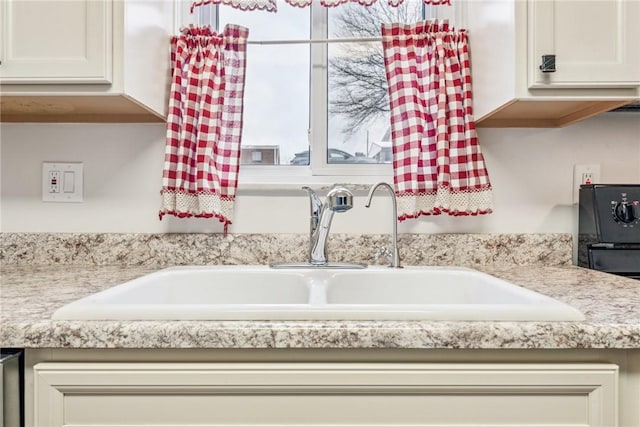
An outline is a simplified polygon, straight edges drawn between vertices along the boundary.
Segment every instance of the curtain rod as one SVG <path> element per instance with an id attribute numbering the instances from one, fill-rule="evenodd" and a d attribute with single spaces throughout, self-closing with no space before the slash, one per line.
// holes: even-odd
<path id="1" fill-rule="evenodd" d="M 314 44 L 321 43 L 325 44 L 330 43 L 348 43 L 371 42 L 379 42 L 385 40 L 385 37 L 377 37 L 344 38 L 320 39 L 300 39 L 278 40 L 247 40 L 247 44 L 262 45 L 291 44 Z M 387 36 L 386 39 L 391 40 L 404 39 L 402 40 L 417 38 L 414 36 L 408 35 L 410 36 Z"/>
<path id="2" fill-rule="evenodd" d="M 348 43 L 371 42 L 379 42 L 385 40 L 385 38 L 381 36 L 376 37 L 333 38 L 329 39 L 300 39 L 278 40 L 247 40 L 247 44 L 261 45 L 292 44 L 311 44 L 324 43 L 322 44 L 331 43 Z M 387 36 L 386 39 L 390 40 L 395 39 L 412 39 L 421 36 L 405 35 L 398 35 L 394 36 Z"/>
<path id="3" fill-rule="evenodd" d="M 313 39 L 301 40 L 303 39 L 295 40 L 271 40 L 257 41 L 247 40 L 247 44 L 263 45 L 282 44 L 300 44 L 333 43 L 347 43 L 370 42 L 379 42 L 384 39 L 381 37 L 363 37 L 359 38 L 344 38 L 322 39 Z"/>

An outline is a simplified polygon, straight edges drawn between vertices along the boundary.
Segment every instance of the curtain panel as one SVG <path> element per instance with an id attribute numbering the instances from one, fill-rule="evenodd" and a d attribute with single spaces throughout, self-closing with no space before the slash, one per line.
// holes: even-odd
<path id="1" fill-rule="evenodd" d="M 242 131 L 244 86 L 245 80 L 247 28 L 235 25 L 227 25 L 222 34 L 215 33 L 208 27 L 199 28 L 192 26 L 183 29 L 181 34 L 171 39 L 172 78 L 168 114 L 164 169 L 163 173 L 162 204 L 159 214 L 160 218 L 167 214 L 179 217 L 193 217 L 216 218 L 225 225 L 225 232 L 232 219 L 237 186 Z"/>
<path id="2" fill-rule="evenodd" d="M 456 31 L 445 21 L 425 21 L 414 24 L 382 24 L 383 50 L 390 100 L 394 180 L 400 220 L 444 213 L 454 216 L 488 214 L 492 209 L 492 188 L 478 141 L 472 111 L 472 92 L 467 35 L 464 30 Z"/>

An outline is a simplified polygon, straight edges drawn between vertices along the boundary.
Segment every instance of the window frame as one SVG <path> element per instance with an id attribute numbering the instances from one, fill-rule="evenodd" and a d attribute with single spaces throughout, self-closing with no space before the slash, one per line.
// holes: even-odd
<path id="1" fill-rule="evenodd" d="M 310 7 L 311 30 L 310 41 L 310 69 L 309 120 L 308 137 L 310 156 L 309 165 L 259 165 L 241 164 L 238 180 L 238 188 L 259 189 L 271 189 L 294 188 L 299 189 L 301 185 L 329 185 L 337 182 L 368 185 L 381 181 L 393 182 L 391 163 L 371 164 L 334 164 L 328 163 L 328 151 L 329 147 L 328 134 L 328 43 L 312 42 L 316 40 L 326 40 L 328 36 L 328 23 L 329 15 L 328 8 L 314 3 Z M 202 6 L 191 15 L 190 8 L 191 2 L 182 1 L 178 3 L 176 14 L 176 29 L 191 24 L 210 25 L 214 28 L 219 29 L 218 6 L 212 5 Z M 246 12 L 250 13 L 264 13 L 262 12 Z"/>

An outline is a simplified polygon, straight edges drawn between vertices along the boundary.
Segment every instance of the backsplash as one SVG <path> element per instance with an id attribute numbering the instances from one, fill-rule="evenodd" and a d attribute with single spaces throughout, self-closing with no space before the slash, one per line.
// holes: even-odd
<path id="1" fill-rule="evenodd" d="M 168 218 L 158 221 L 166 131 L 166 126 L 155 124 L 2 124 L 1 170 L 0 231 L 8 233 L 219 233 L 223 227 L 217 220 Z M 566 127 L 554 129 L 524 128 L 484 128 L 477 131 L 495 192 L 494 211 L 491 215 L 462 217 L 436 216 L 398 222 L 398 231 L 403 234 L 438 234 L 573 233 L 577 238 L 577 208 L 572 199 L 574 164 L 600 164 L 602 183 L 640 183 L 640 121 L 635 113 L 608 113 Z M 308 185 L 319 191 L 327 183 L 361 182 L 371 184 L 379 180 L 369 177 L 317 177 L 317 183 L 282 173 L 286 188 L 272 185 L 271 176 L 249 178 L 241 173 L 237 203 L 230 232 L 234 234 L 306 234 L 309 229 L 309 198 L 301 186 Z M 348 188 L 356 191 L 353 210 L 337 215 L 332 224 L 332 233 L 363 235 L 389 233 L 391 216 L 389 195 L 378 193 L 369 209 L 364 207 L 369 185 Z M 47 161 L 84 162 L 84 203 L 42 203 L 42 163 Z M 388 178 L 381 180 L 393 182 L 389 171 Z"/>
<path id="2" fill-rule="evenodd" d="M 57 264 L 80 265 L 112 265 L 141 266 L 266 264 L 284 262 L 303 262 L 307 260 L 309 235 L 303 234 L 237 234 L 233 235 L 211 234 L 65 233 L 1 233 L 0 264 L 5 265 L 48 265 Z M 508 265 L 529 265 L 556 266 L 571 265 L 572 237 L 569 233 L 552 234 L 400 234 L 398 243 L 403 265 L 501 266 Z M 360 262 L 370 264 L 387 264 L 390 245 L 388 235 L 374 235 L 332 234 L 329 239 L 328 254 L 331 262 Z"/>

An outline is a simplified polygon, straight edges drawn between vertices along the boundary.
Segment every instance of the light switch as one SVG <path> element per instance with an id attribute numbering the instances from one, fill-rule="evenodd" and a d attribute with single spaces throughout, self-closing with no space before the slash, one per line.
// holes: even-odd
<path id="1" fill-rule="evenodd" d="M 42 200 L 48 202 L 83 202 L 83 163 L 75 162 L 74 163 L 68 162 L 43 162 L 42 171 Z"/>
<path id="2" fill-rule="evenodd" d="M 76 190 L 74 190 L 75 184 L 75 172 L 73 171 L 65 171 L 63 175 L 63 192 L 66 193 L 72 193 Z"/>

